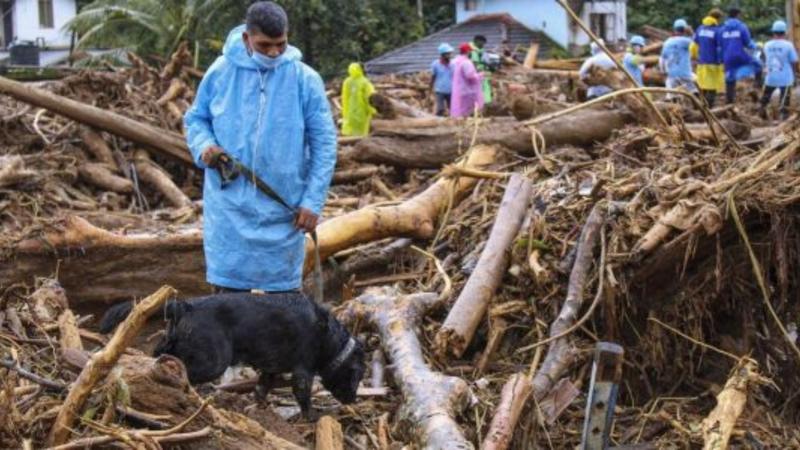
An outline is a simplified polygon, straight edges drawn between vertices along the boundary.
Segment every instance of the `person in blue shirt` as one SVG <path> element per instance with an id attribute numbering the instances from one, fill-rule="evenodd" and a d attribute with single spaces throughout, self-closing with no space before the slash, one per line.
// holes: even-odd
<path id="1" fill-rule="evenodd" d="M 791 89 L 795 81 L 795 73 L 798 69 L 798 54 L 793 44 L 786 39 L 787 24 L 783 21 L 779 20 L 772 25 L 773 38 L 764 47 L 767 71 L 764 83 L 764 93 L 761 99 L 760 115 L 766 119 L 766 108 L 775 90 L 780 90 L 780 112 L 782 120 L 786 120 L 788 116 L 788 108 L 790 103 Z"/>
<path id="2" fill-rule="evenodd" d="M 682 88 L 691 93 L 697 93 L 697 88 L 694 82 L 693 77 L 690 54 L 690 48 L 693 42 L 691 38 L 685 35 L 689 24 L 683 19 L 677 19 L 673 25 L 673 36 L 669 38 L 664 42 L 661 56 L 659 62 L 659 66 L 662 72 L 666 73 L 666 87 L 670 89 L 675 89 Z M 667 98 L 671 99 L 676 96 L 668 95 Z"/>
<path id="3" fill-rule="evenodd" d="M 454 49 L 450 44 L 446 43 L 439 44 L 438 51 L 440 57 L 432 62 L 431 67 L 432 76 L 431 79 L 431 87 L 435 95 L 436 107 L 436 116 L 446 116 L 449 109 L 452 89 L 452 80 L 453 76 L 451 60 Z"/>
<path id="4" fill-rule="evenodd" d="M 200 84 L 193 104 L 184 118 L 188 146 L 198 167 L 204 170 L 204 245 L 207 281 L 219 292 L 261 290 L 268 292 L 293 291 L 300 289 L 305 255 L 305 232 L 314 231 L 326 197 L 336 161 L 337 138 L 336 131 L 322 79 L 314 70 L 301 61 L 301 51 L 287 43 L 288 19 L 284 10 L 275 3 L 262 1 L 252 4 L 247 11 L 245 24 L 234 28 L 228 36 L 221 55 L 206 72 Z M 252 181 L 240 176 L 222 187 L 220 174 L 214 168 L 223 152 L 235 158 L 271 187 L 286 202 L 297 211 L 292 212 L 256 188 Z"/>
<path id="5" fill-rule="evenodd" d="M 737 80 L 743 78 L 746 72 L 752 75 L 754 70 L 739 71 L 743 68 L 755 68 L 753 56 L 747 52 L 757 49 L 751 37 L 749 29 L 739 18 L 741 11 L 738 7 L 731 7 L 728 13 L 729 18 L 725 21 L 720 30 L 722 55 L 725 72 L 726 92 L 726 101 L 730 104 L 735 103 Z"/>
<path id="6" fill-rule="evenodd" d="M 722 17 L 722 11 L 714 7 L 702 21 L 702 23 L 697 29 L 694 35 L 694 44 L 692 50 L 692 55 L 697 61 L 696 71 L 699 88 L 709 107 L 713 107 L 718 94 L 724 92 L 724 71 L 722 63 L 721 44 L 721 33 L 718 25 Z"/>
<path id="7" fill-rule="evenodd" d="M 637 86 L 640 87 L 644 85 L 643 80 L 643 70 L 642 53 L 646 43 L 645 39 L 641 36 L 636 35 L 631 38 L 630 43 L 630 47 L 623 59 L 623 63 L 625 68 L 636 81 Z"/>

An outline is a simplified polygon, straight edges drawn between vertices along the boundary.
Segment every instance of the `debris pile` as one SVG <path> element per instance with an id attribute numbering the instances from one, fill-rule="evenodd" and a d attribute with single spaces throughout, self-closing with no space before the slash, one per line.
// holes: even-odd
<path id="1" fill-rule="evenodd" d="M 424 75 L 374 79 L 383 109 L 368 138 L 340 138 L 339 165 L 318 232 L 327 301 L 351 331 L 363 339 L 371 356 L 356 405 L 341 406 L 320 389 L 313 405 L 329 416 L 314 424 L 302 423 L 288 389 L 277 389 L 264 405 L 255 401 L 253 379 L 225 379 L 216 384 L 190 387 L 182 364 L 173 357 L 147 357 L 162 321 L 141 328 L 169 297 L 191 297 L 209 292 L 203 280 L 201 173 L 155 146 L 85 125 L 5 96 L 0 99 L 0 209 L 3 232 L 0 256 L 0 331 L 3 380 L 0 390 L 0 447 L 80 448 L 118 443 L 139 449 L 181 444 L 189 448 L 293 448 L 316 442 L 317 448 L 396 448 L 408 444 L 425 448 L 571 448 L 580 444 L 596 342 L 611 341 L 624 348 L 611 439 L 614 445 L 699 447 L 800 448 L 798 318 L 798 146 L 797 117 L 778 125 L 752 118 L 744 104 L 710 113 L 691 103 L 652 103 L 666 123 L 637 112 L 636 96 L 621 96 L 602 104 L 577 105 L 579 84 L 516 64 L 496 76 L 501 116 L 459 120 L 432 117 Z M 197 73 L 178 55 L 160 71 L 133 57 L 134 67 L 116 72 L 85 72 L 37 88 L 117 113 L 170 135 L 180 131 L 180 116 L 190 103 Z M 106 304 L 133 298 L 143 299 L 111 338 L 90 331 Z M 167 177 L 169 189 L 146 174 L 148 167 Z M 331 103 L 337 108 L 336 84 L 330 84 Z"/>

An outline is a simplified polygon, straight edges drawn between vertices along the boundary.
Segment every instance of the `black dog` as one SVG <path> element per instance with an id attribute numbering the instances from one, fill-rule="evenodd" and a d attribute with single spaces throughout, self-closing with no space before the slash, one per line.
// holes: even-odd
<path id="1" fill-rule="evenodd" d="M 154 356 L 169 354 L 178 358 L 186 365 L 189 381 L 194 384 L 208 382 L 220 377 L 229 366 L 244 362 L 260 371 L 259 394 L 263 396 L 271 389 L 280 374 L 291 371 L 293 392 L 305 418 L 310 418 L 311 387 L 314 375 L 319 374 L 325 387 L 342 403 L 355 402 L 357 389 L 365 370 L 363 347 L 328 311 L 300 293 L 255 295 L 246 292 L 215 295 L 187 301 L 169 302 L 165 308 L 165 316 L 168 322 L 166 333 L 155 349 Z M 131 302 L 113 306 L 103 317 L 100 324 L 100 332 L 109 333 L 131 312 Z"/>

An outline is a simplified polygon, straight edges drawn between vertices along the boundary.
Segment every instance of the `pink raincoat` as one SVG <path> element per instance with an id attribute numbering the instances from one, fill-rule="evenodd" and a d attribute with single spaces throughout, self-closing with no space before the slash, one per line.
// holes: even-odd
<path id="1" fill-rule="evenodd" d="M 482 89 L 482 75 L 476 69 L 472 61 L 465 55 L 458 55 L 453 62 L 453 74 L 450 112 L 452 117 L 467 117 L 473 114 L 475 107 L 480 111 L 484 105 L 484 101 Z"/>

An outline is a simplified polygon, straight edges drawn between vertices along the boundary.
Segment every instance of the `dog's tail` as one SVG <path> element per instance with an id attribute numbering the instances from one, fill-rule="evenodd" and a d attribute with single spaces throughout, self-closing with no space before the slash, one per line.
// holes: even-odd
<path id="1" fill-rule="evenodd" d="M 133 301 L 126 302 L 117 304 L 108 309 L 101 319 L 99 326 L 99 332 L 106 334 L 112 332 L 118 324 L 125 320 L 130 313 L 133 307 Z"/>

